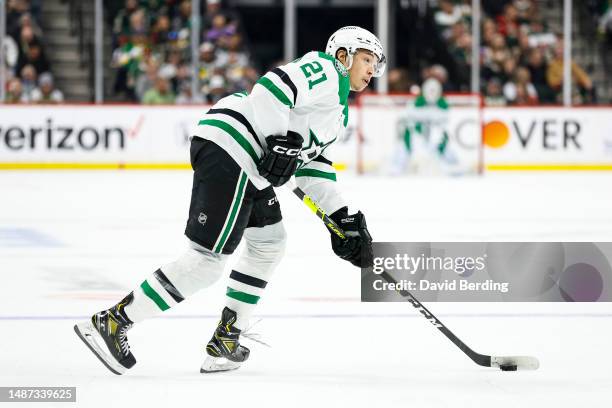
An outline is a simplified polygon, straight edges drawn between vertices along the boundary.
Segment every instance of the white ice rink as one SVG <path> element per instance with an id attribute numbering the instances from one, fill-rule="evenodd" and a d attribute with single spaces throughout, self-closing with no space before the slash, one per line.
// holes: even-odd
<path id="1" fill-rule="evenodd" d="M 0 386 L 77 386 L 77 402 L 45 406 L 112 407 L 455 407 L 605 407 L 612 401 L 612 305 L 608 303 L 565 304 L 527 303 L 430 303 L 429 308 L 472 348 L 483 353 L 536 355 L 542 366 L 535 372 L 503 372 L 476 366 L 407 303 L 365 304 L 359 302 L 360 271 L 332 256 L 327 233 L 314 216 L 285 189 L 278 190 L 289 238 L 288 249 L 259 306 L 258 315 L 264 319 L 255 328 L 273 348 L 245 342 L 252 349 L 251 358 L 239 371 L 208 375 L 199 374 L 205 345 L 214 328 L 223 305 L 227 278 L 164 314 L 133 328 L 128 337 L 139 364 L 124 376 L 115 376 L 103 367 L 71 330 L 75 322 L 115 303 L 161 265 L 176 258 L 186 245 L 183 234 L 191 185 L 191 172 L 6 172 L 0 173 Z M 550 174 L 496 175 L 463 179 L 418 178 L 381 179 L 338 175 L 347 199 L 366 214 L 373 237 L 380 241 L 612 241 L 612 174 Z"/>

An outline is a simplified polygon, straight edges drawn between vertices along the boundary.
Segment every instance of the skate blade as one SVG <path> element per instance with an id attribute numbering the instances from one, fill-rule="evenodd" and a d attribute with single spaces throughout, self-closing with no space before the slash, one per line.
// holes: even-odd
<path id="1" fill-rule="evenodd" d="M 117 375 L 122 375 L 128 370 L 119 363 L 109 354 L 105 351 L 106 345 L 104 341 L 91 322 L 84 322 L 75 325 L 74 330 L 78 336 L 104 365 L 112 372 Z"/>
<path id="2" fill-rule="evenodd" d="M 220 357 L 207 356 L 206 360 L 205 360 L 200 369 L 200 373 L 210 373 L 235 370 L 241 366 L 242 362 L 234 362 L 227 359 L 228 358 Z"/>

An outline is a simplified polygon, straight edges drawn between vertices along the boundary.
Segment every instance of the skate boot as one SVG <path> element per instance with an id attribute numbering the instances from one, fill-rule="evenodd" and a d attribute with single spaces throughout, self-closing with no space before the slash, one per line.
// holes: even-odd
<path id="1" fill-rule="evenodd" d="M 200 369 L 200 373 L 207 373 L 232 370 L 239 368 L 242 363 L 248 359 L 250 353 L 249 349 L 239 344 L 239 338 L 241 331 L 233 326 L 236 320 L 236 312 L 226 307 L 222 311 L 221 319 L 213 336 L 206 346 L 207 357 Z"/>
<path id="2" fill-rule="evenodd" d="M 130 351 L 126 334 L 133 324 L 125 314 L 124 307 L 132 302 L 134 293 L 130 293 L 126 298 L 110 309 L 102 311 L 92 316 L 91 320 L 75 325 L 74 329 L 79 337 L 105 366 L 112 372 L 118 375 L 124 374 L 127 370 L 135 365 L 136 359 Z"/>

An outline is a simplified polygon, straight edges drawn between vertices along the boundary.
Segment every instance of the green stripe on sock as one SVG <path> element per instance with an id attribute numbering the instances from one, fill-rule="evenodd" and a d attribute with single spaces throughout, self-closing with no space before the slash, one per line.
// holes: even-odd
<path id="1" fill-rule="evenodd" d="M 293 104 L 290 99 L 286 96 L 284 92 L 273 83 L 270 79 L 265 77 L 261 77 L 257 82 L 259 84 L 263 86 L 271 92 L 279 101 L 285 105 L 290 106 L 288 107 L 293 108 Z"/>
<path id="2" fill-rule="evenodd" d="M 226 294 L 227 296 L 239 301 L 246 303 L 253 304 L 257 304 L 260 298 L 259 296 L 252 295 L 247 293 L 235 290 L 228 286 Z"/>
<path id="3" fill-rule="evenodd" d="M 329 179 L 329 180 L 336 181 L 336 174 L 334 173 L 326 172 L 314 169 L 300 169 L 295 173 L 295 177 L 313 177 Z"/>
<path id="4" fill-rule="evenodd" d="M 140 286 L 145 294 L 146 295 L 163 311 L 167 310 L 170 308 L 168 305 L 154 289 L 150 286 L 146 280 L 145 280 Z"/>
<path id="5" fill-rule="evenodd" d="M 220 253 L 229 235 L 233 228 L 235 219 L 241 204 L 244 193 L 247 177 L 246 173 L 242 173 L 239 183 L 238 192 L 235 198 L 231 211 L 229 220 L 219 242 L 217 246 L 214 250 L 214 252 Z"/>
<path id="6" fill-rule="evenodd" d="M 199 121 L 198 125 L 207 125 L 219 128 L 223 130 L 236 140 L 237 143 L 247 152 L 256 165 L 259 161 L 259 158 L 253 147 L 249 141 L 236 129 L 226 122 L 220 120 L 214 119 L 207 119 Z"/>

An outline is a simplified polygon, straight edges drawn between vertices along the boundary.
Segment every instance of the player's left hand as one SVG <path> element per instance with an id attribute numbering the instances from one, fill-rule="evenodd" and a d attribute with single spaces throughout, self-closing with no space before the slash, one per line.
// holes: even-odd
<path id="1" fill-rule="evenodd" d="M 360 268 L 366 268 L 372 266 L 373 259 L 372 246 L 372 238 L 368 230 L 364 215 L 359 210 L 356 214 L 348 215 L 348 207 L 343 207 L 330 215 L 330 218 L 337 223 L 339 227 L 343 229 L 346 235 L 346 239 L 341 238 L 331 231 L 331 243 L 334 253 L 341 258 Z"/>
<path id="2" fill-rule="evenodd" d="M 293 175 L 297 168 L 298 160 L 302 147 L 303 140 L 302 136 L 295 132 L 290 131 L 284 136 L 268 136 L 266 140 L 268 151 L 264 156 L 258 166 L 258 170 L 260 175 L 268 180 L 274 187 L 278 187 L 286 183 Z"/>

